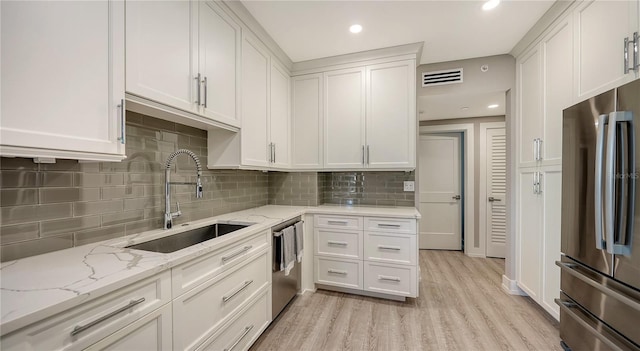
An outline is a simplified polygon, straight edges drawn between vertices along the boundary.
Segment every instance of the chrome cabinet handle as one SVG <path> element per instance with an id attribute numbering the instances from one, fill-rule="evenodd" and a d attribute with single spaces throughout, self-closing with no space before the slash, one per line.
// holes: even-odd
<path id="1" fill-rule="evenodd" d="M 390 281 L 399 282 L 401 281 L 399 277 L 387 276 L 382 275 L 378 275 L 378 280 L 385 281 Z"/>
<path id="2" fill-rule="evenodd" d="M 242 249 L 228 256 L 223 256 L 222 259 L 223 263 L 231 259 L 248 251 L 253 247 L 251 245 L 247 245 L 249 246 L 246 246 Z"/>
<path id="3" fill-rule="evenodd" d="M 222 300 L 226 303 L 227 302 L 237 295 L 239 293 L 245 289 L 254 282 L 252 281 L 254 280 L 250 280 L 244 282 L 241 287 L 240 287 L 230 294 L 228 295 L 223 296 Z"/>
<path id="4" fill-rule="evenodd" d="M 539 160 L 538 159 L 537 152 L 537 138 L 533 139 L 533 156 L 535 161 Z"/>
<path id="5" fill-rule="evenodd" d="M 328 273 L 330 273 L 343 275 L 347 275 L 347 272 L 346 271 L 342 271 L 330 269 L 329 268 Z"/>
<path id="6" fill-rule="evenodd" d="M 121 99 L 120 104 L 116 106 L 119 108 L 120 116 L 120 129 L 121 127 L 120 133 L 120 137 L 117 139 L 122 143 L 120 144 L 125 144 L 125 134 L 126 136 L 125 129 L 125 116 L 124 103 L 124 99 Z"/>
<path id="7" fill-rule="evenodd" d="M 225 348 L 224 351 L 232 351 L 240 342 L 249 332 L 253 329 L 254 325 L 249 326 L 245 327 L 244 331 L 240 336 L 229 348 Z"/>
<path id="8" fill-rule="evenodd" d="M 119 314 L 145 301 L 144 297 L 137 300 L 131 300 L 127 305 L 120 308 L 87 324 L 81 326 L 79 325 L 74 327 L 74 328 L 69 335 L 74 336 L 89 329 L 98 324 Z"/>
<path id="9" fill-rule="evenodd" d="M 628 37 L 624 37 L 623 57 L 624 61 L 623 62 L 623 72 L 624 74 L 628 74 L 630 70 L 629 65 L 629 42 L 630 42 Z"/>
<path id="10" fill-rule="evenodd" d="M 201 75 L 199 72 L 196 77 L 194 79 L 196 80 L 197 84 L 197 98 L 195 102 L 199 107 L 201 104 Z"/>
<path id="11" fill-rule="evenodd" d="M 208 92 L 207 94 L 208 88 L 208 84 L 207 77 L 205 76 L 203 81 L 202 82 L 204 85 L 204 103 L 203 105 L 206 109 L 208 106 L 207 107 L 208 96 Z"/>
<path id="12" fill-rule="evenodd" d="M 370 163 L 370 149 L 369 145 L 367 145 L 366 150 L 366 164 L 369 165 Z"/>
<path id="13" fill-rule="evenodd" d="M 362 164 L 365 165 L 365 147 L 363 144 L 362 149 Z"/>
<path id="14" fill-rule="evenodd" d="M 500 199 L 498 199 L 493 197 L 489 197 L 488 200 L 490 202 L 498 202 L 502 200 Z"/>
<path id="15" fill-rule="evenodd" d="M 633 37 L 634 38 L 633 42 L 634 52 L 633 67 L 632 69 L 637 72 L 640 70 L 640 61 L 639 63 L 640 57 L 639 47 L 640 43 L 640 37 L 638 33 L 639 32 L 634 32 Z"/>
<path id="16" fill-rule="evenodd" d="M 328 222 L 329 224 L 342 225 L 346 225 L 349 223 L 346 221 L 339 221 L 329 220 Z"/>
<path id="17" fill-rule="evenodd" d="M 271 162 L 276 163 L 276 145 L 274 142 L 272 147 L 273 153 L 273 159 L 272 157 L 273 161 Z"/>
<path id="18" fill-rule="evenodd" d="M 399 247 L 391 246 L 377 245 L 378 249 L 385 250 L 390 250 L 399 251 L 402 249 Z"/>
<path id="19" fill-rule="evenodd" d="M 330 245 L 344 246 L 348 246 L 348 243 L 347 242 L 335 241 L 328 241 L 326 242 Z"/>
<path id="20" fill-rule="evenodd" d="M 638 55 L 639 55 L 638 49 L 639 41 L 639 37 L 638 32 L 633 32 L 633 40 L 629 40 L 629 37 L 625 37 L 623 42 L 624 48 L 623 47 L 624 53 L 623 57 L 624 59 L 624 68 L 623 73 L 628 74 L 632 70 L 637 72 L 640 68 Z M 631 67 L 629 67 L 629 43 L 633 44 L 633 59 Z"/>
<path id="21" fill-rule="evenodd" d="M 538 157 L 537 161 L 542 161 L 543 157 L 542 156 L 542 146 L 543 140 L 539 138 L 538 139 L 537 149 Z"/>
<path id="22" fill-rule="evenodd" d="M 390 224 L 380 223 L 379 222 L 378 227 L 395 228 L 399 228 L 402 226 L 398 224 Z"/>

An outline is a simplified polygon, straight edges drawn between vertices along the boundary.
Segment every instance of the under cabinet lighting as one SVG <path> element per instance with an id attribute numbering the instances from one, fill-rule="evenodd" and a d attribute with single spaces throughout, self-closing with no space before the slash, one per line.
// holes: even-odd
<path id="1" fill-rule="evenodd" d="M 499 105 L 497 104 L 493 104 L 486 106 L 491 109 L 493 109 L 499 107 Z"/>
<path id="2" fill-rule="evenodd" d="M 360 33 L 362 30 L 362 26 L 358 24 L 351 25 L 349 29 L 351 33 Z"/>

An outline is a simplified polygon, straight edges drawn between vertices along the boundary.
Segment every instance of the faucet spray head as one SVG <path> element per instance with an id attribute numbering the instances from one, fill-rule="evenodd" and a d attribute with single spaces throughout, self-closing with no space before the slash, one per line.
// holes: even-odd
<path id="1" fill-rule="evenodd" d="M 203 196 L 203 188 L 200 175 L 198 175 L 196 183 L 196 197 L 198 198 L 202 198 Z"/>

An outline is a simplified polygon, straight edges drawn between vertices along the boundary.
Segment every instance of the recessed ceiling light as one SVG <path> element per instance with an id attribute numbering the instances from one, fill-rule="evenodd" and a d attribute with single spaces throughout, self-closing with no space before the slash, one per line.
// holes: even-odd
<path id="1" fill-rule="evenodd" d="M 360 33 L 362 30 L 362 26 L 358 24 L 351 25 L 349 29 L 351 33 Z"/>
<path id="2" fill-rule="evenodd" d="M 498 5 L 500 2 L 500 0 L 491 0 L 487 1 L 483 4 L 482 9 L 486 11 L 493 9 L 498 6 Z"/>
<path id="3" fill-rule="evenodd" d="M 499 107 L 499 105 L 497 104 L 493 104 L 486 106 L 491 109 L 493 109 Z"/>
<path id="4" fill-rule="evenodd" d="M 470 108 L 468 107 L 462 107 L 461 110 L 464 111 L 468 110 Z"/>

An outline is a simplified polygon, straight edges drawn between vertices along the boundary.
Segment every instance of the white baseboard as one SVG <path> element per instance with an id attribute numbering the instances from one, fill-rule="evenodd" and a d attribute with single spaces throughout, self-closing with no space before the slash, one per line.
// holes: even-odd
<path id="1" fill-rule="evenodd" d="M 308 292 L 313 293 L 317 292 L 315 288 L 312 289 L 304 289 L 296 294 L 299 295 L 303 295 Z"/>
<path id="2" fill-rule="evenodd" d="M 502 287 L 507 293 L 511 295 L 528 296 L 524 291 L 517 286 L 517 284 L 516 280 L 512 280 L 507 277 L 504 274 L 502 277 Z"/>
<path id="3" fill-rule="evenodd" d="M 477 253 L 465 253 L 468 257 L 479 258 L 486 258 L 486 255 L 481 254 Z"/>

